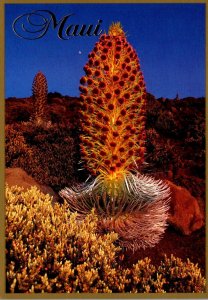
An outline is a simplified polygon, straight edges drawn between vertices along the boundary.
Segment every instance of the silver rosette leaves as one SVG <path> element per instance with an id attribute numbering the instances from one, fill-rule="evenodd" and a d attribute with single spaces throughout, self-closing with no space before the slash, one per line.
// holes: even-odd
<path id="1" fill-rule="evenodd" d="M 149 176 L 138 174 L 135 175 L 129 172 L 123 178 L 116 181 L 114 179 L 113 184 L 105 183 L 105 178 L 101 174 L 89 184 L 70 189 L 66 188 L 60 191 L 59 195 L 68 202 L 71 211 L 76 211 L 80 219 L 84 218 L 93 208 L 98 216 L 98 232 L 104 232 L 113 231 L 118 234 L 120 246 L 134 251 L 140 248 L 152 247 L 159 242 L 167 226 L 167 222 L 170 198 L 170 189 L 167 184 L 160 180 L 156 180 Z"/>

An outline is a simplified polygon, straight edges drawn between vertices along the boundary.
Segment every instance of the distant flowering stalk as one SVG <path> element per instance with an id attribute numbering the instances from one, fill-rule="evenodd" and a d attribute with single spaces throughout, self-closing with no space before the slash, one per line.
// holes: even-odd
<path id="1" fill-rule="evenodd" d="M 128 42 L 120 23 L 115 23 L 110 26 L 108 34 L 103 34 L 89 55 L 89 60 L 84 68 L 86 75 L 80 79 L 81 84 L 80 88 L 82 105 L 80 110 L 81 128 L 81 154 L 86 167 L 92 174 L 97 176 L 92 183 L 76 190 L 66 189 L 60 192 L 61 196 L 67 199 L 72 209 L 78 211 L 82 215 L 87 214 L 93 206 L 102 218 L 101 227 L 110 226 L 114 231 L 116 223 L 127 224 L 129 219 L 128 214 L 137 213 L 136 219 L 144 210 L 148 221 L 147 205 L 155 208 L 151 210 L 157 223 L 157 232 L 149 244 L 153 245 L 164 230 L 166 223 L 168 206 L 167 201 L 169 194 L 169 188 L 163 183 L 137 173 L 144 160 L 145 148 L 145 119 L 146 91 L 144 79 L 136 52 Z M 116 224 L 119 235 L 125 238 L 125 229 Z M 141 218 L 136 230 L 146 230 L 140 221 L 145 218 Z M 147 243 L 139 242 L 132 247 L 145 247 Z M 133 239 L 131 227 L 129 238 Z M 147 234 L 142 234 L 143 239 Z M 126 247 L 130 243 L 124 243 Z M 122 221 L 127 218 L 127 222 Z M 128 233 L 127 225 L 125 225 Z"/>
<path id="2" fill-rule="evenodd" d="M 41 72 L 39 71 L 34 78 L 32 86 L 33 97 L 34 101 L 34 112 L 32 118 L 36 125 L 40 125 L 44 123 L 46 116 L 46 109 L 48 90 L 47 81 L 45 75 Z"/>

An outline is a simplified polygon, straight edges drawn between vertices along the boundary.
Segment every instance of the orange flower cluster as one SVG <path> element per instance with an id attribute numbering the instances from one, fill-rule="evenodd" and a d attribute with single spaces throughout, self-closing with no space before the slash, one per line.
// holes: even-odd
<path id="1" fill-rule="evenodd" d="M 86 75 L 81 78 L 80 82 L 81 100 L 82 102 L 80 111 L 81 127 L 82 132 L 81 137 L 81 151 L 83 160 L 86 162 L 86 168 L 94 175 L 98 174 L 109 175 L 117 177 L 118 175 L 134 169 L 143 162 L 145 150 L 144 144 L 145 136 L 145 118 L 146 90 L 143 76 L 140 68 L 140 64 L 136 52 L 128 42 L 120 24 L 121 23 L 117 23 L 110 26 L 108 34 L 103 34 L 95 45 L 94 49 L 89 55 L 89 59 L 84 68 Z"/>

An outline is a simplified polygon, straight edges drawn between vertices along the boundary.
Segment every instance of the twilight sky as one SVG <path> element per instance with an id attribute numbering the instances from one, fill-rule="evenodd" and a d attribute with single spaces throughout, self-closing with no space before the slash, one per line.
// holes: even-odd
<path id="1" fill-rule="evenodd" d="M 174 98 L 178 92 L 180 98 L 191 96 L 198 97 L 205 96 L 205 4 L 139 4 L 33 4 L 5 4 L 5 15 L 6 19 L 5 30 L 5 78 L 6 82 L 5 91 L 5 97 L 27 97 L 32 94 L 31 90 L 33 79 L 38 71 L 42 71 L 47 78 L 49 92 L 59 92 L 64 95 L 79 96 L 79 81 L 84 73 L 83 68 L 88 59 L 88 55 L 98 40 L 99 36 L 72 36 L 66 40 L 60 39 L 57 35 L 60 22 L 55 29 L 51 21 L 48 30 L 42 38 L 29 40 L 16 35 L 12 27 L 14 20 L 21 15 L 30 13 L 35 10 L 49 10 L 54 14 L 58 23 L 64 16 L 71 15 L 66 21 L 64 31 L 71 25 L 79 25 L 80 30 L 83 24 L 97 26 L 98 20 L 102 20 L 100 27 L 105 33 L 112 22 L 120 21 L 127 35 L 127 39 L 136 50 L 139 57 L 147 88 L 147 91 L 158 97 Z M 40 13 L 45 16 L 45 20 L 39 16 L 32 16 L 30 21 L 38 26 L 29 25 L 31 30 L 43 29 L 44 23 L 51 19 L 48 13 Z M 27 18 L 21 18 L 16 24 L 16 29 L 20 35 L 24 34 L 22 24 L 27 28 Z M 28 34 L 27 37 L 31 38 L 38 35 Z"/>

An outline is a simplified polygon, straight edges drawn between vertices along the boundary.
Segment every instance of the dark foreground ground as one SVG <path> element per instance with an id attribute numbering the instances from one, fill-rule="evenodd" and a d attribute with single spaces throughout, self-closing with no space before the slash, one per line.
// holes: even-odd
<path id="1" fill-rule="evenodd" d="M 171 227 L 169 227 L 166 231 L 165 235 L 161 240 L 154 248 L 150 248 L 143 250 L 139 250 L 134 253 L 130 252 L 126 252 L 124 261 L 126 261 L 125 265 L 129 266 L 137 262 L 138 259 L 142 259 L 145 257 L 151 258 L 151 262 L 156 266 L 160 264 L 160 262 L 165 254 L 170 257 L 172 253 L 175 257 L 179 257 L 185 261 L 188 257 L 193 263 L 197 263 L 201 269 L 204 276 L 205 274 L 205 229 L 203 228 L 195 232 L 188 236 L 184 236 Z"/>

